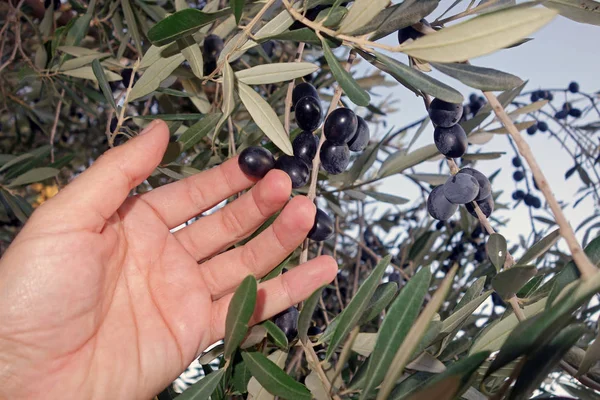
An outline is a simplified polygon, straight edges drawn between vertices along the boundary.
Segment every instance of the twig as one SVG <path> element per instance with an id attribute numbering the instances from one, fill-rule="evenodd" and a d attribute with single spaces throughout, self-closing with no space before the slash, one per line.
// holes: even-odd
<path id="1" fill-rule="evenodd" d="M 494 94 L 490 92 L 483 92 L 497 117 L 507 130 L 515 142 L 520 154 L 527 162 L 538 186 L 553 213 L 562 235 L 566 241 L 574 261 L 580 272 L 583 280 L 587 280 L 597 272 L 597 268 L 593 265 L 579 244 L 572 229 L 561 208 L 553 194 L 549 185 L 528 144 L 522 137 L 510 118 L 506 113 Z"/>
<path id="2" fill-rule="evenodd" d="M 237 152 L 234 135 L 233 126 L 233 125 L 231 117 L 228 117 L 227 122 L 228 126 L 229 138 L 229 143 L 231 154 L 236 157 Z"/>
<path id="3" fill-rule="evenodd" d="M 24 1 L 25 0 L 21 0 L 13 10 L 11 14 L 7 19 L 5 27 L 7 28 L 13 21 L 15 25 L 14 36 L 15 34 L 15 42 L 13 46 L 12 52 L 10 56 L 0 67 L 0 72 L 13 62 L 16 56 L 17 51 L 20 46 L 21 39 L 20 34 L 20 26 L 17 15 Z M 8 3 L 12 6 L 11 2 Z"/>
<path id="4" fill-rule="evenodd" d="M 50 157 L 52 164 L 55 160 L 54 151 L 54 143 L 59 119 L 65 92 L 64 88 L 61 92 L 59 100 L 56 108 L 55 115 L 53 123 L 50 134 L 50 144 L 51 148 Z"/>
<path id="5" fill-rule="evenodd" d="M 291 111 L 292 95 L 294 87 L 294 79 L 288 85 L 285 103 L 285 110 L 284 127 L 287 134 L 290 135 L 290 117 Z M 300 42 L 297 49 L 295 62 L 299 62 L 302 60 L 302 56 L 305 45 L 305 42 Z"/>
<path id="6" fill-rule="evenodd" d="M 112 147 L 114 146 L 114 140 L 120 129 L 123 123 L 125 117 L 125 113 L 128 103 L 130 94 L 133 86 L 134 80 L 135 75 L 138 69 L 140 64 L 139 58 L 134 64 L 132 70 L 131 76 L 125 95 L 124 101 L 119 114 L 117 125 L 114 132 L 111 132 L 109 139 L 109 146 Z"/>
<path id="7" fill-rule="evenodd" d="M 311 345 L 307 344 L 300 340 L 299 342 L 303 349 L 311 366 L 318 375 L 321 381 L 326 388 L 331 384 L 321 365 L 319 360 Z M 332 398 L 327 392 L 327 396 L 330 400 Z"/>

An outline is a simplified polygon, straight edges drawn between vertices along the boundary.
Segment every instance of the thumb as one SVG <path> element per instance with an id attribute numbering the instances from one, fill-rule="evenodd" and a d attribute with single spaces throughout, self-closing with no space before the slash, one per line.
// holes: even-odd
<path id="1" fill-rule="evenodd" d="M 130 191 L 146 179 L 160 163 L 166 149 L 169 139 L 169 130 L 166 124 L 161 120 L 153 120 L 139 135 L 120 146 L 107 151 L 89 168 L 63 189 L 53 198 L 40 207 L 40 219 L 50 219 L 61 222 L 53 225 L 62 232 L 76 229 L 83 230 L 100 231 L 106 222 L 116 211 L 126 199 Z M 44 224 L 47 228 L 52 225 Z"/>

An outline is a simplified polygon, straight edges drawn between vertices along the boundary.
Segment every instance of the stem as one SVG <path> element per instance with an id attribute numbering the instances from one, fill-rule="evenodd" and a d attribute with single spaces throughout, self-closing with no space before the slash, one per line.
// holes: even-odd
<path id="1" fill-rule="evenodd" d="M 583 280 L 587 280 L 597 272 L 597 268 L 593 265 L 579 244 L 571 227 L 555 197 L 547 181 L 528 144 L 522 137 L 510 118 L 506 113 L 494 94 L 490 92 L 483 92 L 497 117 L 507 130 L 513 139 L 521 155 L 527 162 L 540 189 L 553 213 L 562 235 L 566 241 L 574 261 L 580 272 Z"/>
<path id="2" fill-rule="evenodd" d="M 50 157 L 52 164 L 55 160 L 54 150 L 54 144 L 58 123 L 63 102 L 64 95 L 66 90 L 62 89 L 59 100 L 56 109 L 55 113 L 55 117 L 53 123 L 50 134 L 50 142 L 51 150 Z"/>
<path id="3" fill-rule="evenodd" d="M 303 342 L 299 341 L 307 357 L 307 359 L 310 365 L 317 373 L 321 381 L 326 388 L 331 384 L 321 365 L 319 360 L 311 345 Z M 328 399 L 331 399 L 331 396 L 327 392 Z"/>

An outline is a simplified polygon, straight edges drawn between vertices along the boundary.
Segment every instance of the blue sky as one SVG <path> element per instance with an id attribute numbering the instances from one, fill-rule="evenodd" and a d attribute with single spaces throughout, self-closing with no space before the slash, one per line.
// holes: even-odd
<path id="1" fill-rule="evenodd" d="M 559 16 L 532 36 L 533 40 L 519 47 L 505 50 L 472 60 L 473 65 L 491 67 L 514 74 L 529 82 L 525 91 L 540 88 L 564 88 L 573 80 L 579 82 L 582 91 L 590 93 L 599 90 L 597 76 L 600 27 L 580 24 Z M 576 175 L 565 183 L 564 172 L 572 165 L 572 161 L 556 140 L 538 133 L 535 137 L 524 135 L 535 154 L 558 199 L 569 202 L 582 183 Z M 510 163 L 514 154 L 505 137 L 497 135 L 493 140 L 482 146 L 484 151 L 507 151 L 500 159 L 478 162 L 476 167 L 488 175 L 502 166 L 502 172 L 495 182 L 495 189 L 505 190 L 499 201 L 513 205 L 510 196 L 515 187 L 512 177 L 514 169 Z M 395 99 L 399 99 L 398 112 L 388 117 L 388 125 L 400 127 L 419 119 L 425 114 L 422 100 L 399 85 L 395 87 L 377 91 L 385 95 L 391 91 Z M 501 217 L 510 217 L 510 223 L 500 231 L 510 242 L 517 243 L 519 233 L 528 234 L 531 230 L 527 207 L 522 205 L 514 210 L 502 210 L 494 215 Z M 385 180 L 379 190 L 413 199 L 417 198 L 418 193 L 414 186 L 405 179 L 398 176 Z M 586 201 L 574 209 L 569 205 L 564 211 L 574 227 L 593 212 L 593 201 Z M 459 90 L 467 97 L 474 91 L 453 79 L 434 71 L 431 75 Z M 433 129 L 430 125 L 413 148 L 432 143 Z M 420 172 L 437 172 L 437 163 L 430 162 L 418 167 Z M 431 20 L 453 2 L 444 0 Z M 390 35 L 382 41 L 392 45 L 397 44 L 395 35 Z M 407 57 L 401 54 L 394 56 L 406 63 Z M 549 216 L 549 214 L 538 210 L 535 215 Z M 554 102 L 559 106 L 563 104 L 561 100 Z"/>

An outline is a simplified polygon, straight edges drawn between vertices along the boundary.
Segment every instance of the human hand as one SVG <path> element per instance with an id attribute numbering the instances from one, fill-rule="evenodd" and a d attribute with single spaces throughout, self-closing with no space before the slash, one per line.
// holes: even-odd
<path id="1" fill-rule="evenodd" d="M 246 245 L 221 252 L 251 233 L 289 201 L 291 181 L 283 171 L 274 170 L 234 202 L 174 233 L 172 229 L 255 183 L 239 170 L 236 159 L 229 160 L 218 167 L 140 195 L 128 197 L 130 191 L 146 179 L 159 163 L 167 146 L 169 135 L 165 122 L 155 121 L 139 136 L 108 152 L 55 196 L 37 209 L 0 261 L 0 398 L 80 398 L 149 399 L 168 385 L 208 346 L 223 337 L 227 310 L 233 292 L 247 274 L 263 277 L 303 241 L 313 224 L 315 207 L 307 197 L 297 196 L 288 203 L 273 224 Z M 256 309 L 252 321 L 259 322 L 303 300 L 319 287 L 332 280 L 338 267 L 332 258 L 323 256 L 301 265 L 282 275 L 259 285 Z"/>

